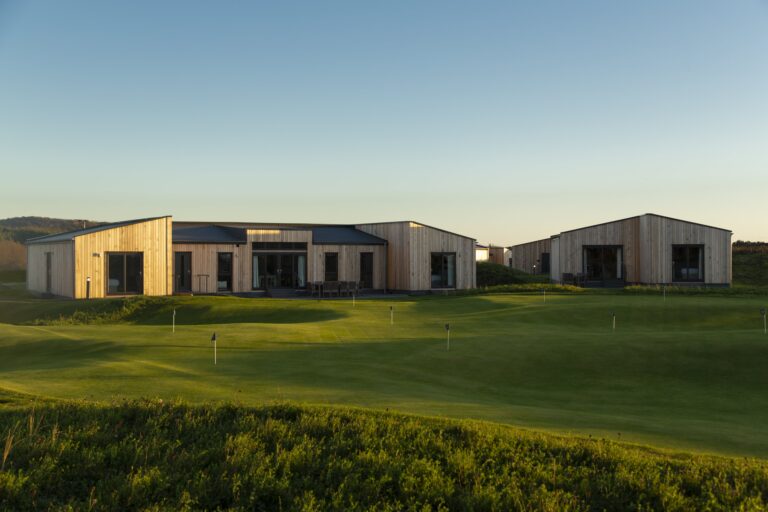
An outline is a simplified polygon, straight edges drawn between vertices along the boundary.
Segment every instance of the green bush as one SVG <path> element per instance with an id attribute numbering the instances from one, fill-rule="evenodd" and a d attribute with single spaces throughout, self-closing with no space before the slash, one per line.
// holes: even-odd
<path id="1" fill-rule="evenodd" d="M 478 287 L 514 284 L 539 283 L 545 283 L 549 282 L 549 276 L 543 275 L 532 275 L 510 267 L 495 263 L 482 261 L 476 263 L 476 281 Z"/>
<path id="2" fill-rule="evenodd" d="M 248 409 L 234 405 L 196 406 L 145 400 L 102 406 L 79 403 L 50 403 L 36 407 L 0 408 L 0 430 L 6 445 L 0 471 L 0 508 L 7 510 L 422 510 L 764 510 L 768 497 L 768 464 L 764 461 L 672 454 L 601 440 L 539 434 L 488 424 L 420 418 L 387 413 L 281 404 Z"/>

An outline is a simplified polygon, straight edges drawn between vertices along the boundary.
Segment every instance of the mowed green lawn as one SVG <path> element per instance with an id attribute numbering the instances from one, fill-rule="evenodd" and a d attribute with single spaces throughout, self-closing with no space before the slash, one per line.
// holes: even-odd
<path id="1" fill-rule="evenodd" d="M 282 300 L 221 297 L 169 298 L 133 318 L 131 324 L 46 326 L 18 325 L 40 317 L 70 312 L 84 303 L 30 299 L 10 294 L 0 301 L 0 374 L 0 389 L 46 397 L 101 400 L 142 396 L 185 399 L 191 401 L 232 400 L 251 405 L 277 400 L 384 408 L 420 414 L 482 419 L 538 429 L 583 434 L 687 450 L 768 457 L 768 344 L 759 311 L 768 301 L 767 297 L 709 296 L 635 296 L 619 293 L 547 295 L 546 305 L 539 294 L 412 298 L 392 300 L 358 300 L 355 308 L 349 300 Z M 212 332 L 218 335 L 218 364 L 213 366 Z M 177 307 L 176 334 L 171 332 L 171 308 Z M 444 324 L 451 324 L 451 344 L 448 352 Z M 611 329 L 611 312 L 617 315 L 616 332 Z M 394 307 L 394 325 L 390 325 L 390 306 Z M 89 307 L 106 307 L 93 300 Z"/>

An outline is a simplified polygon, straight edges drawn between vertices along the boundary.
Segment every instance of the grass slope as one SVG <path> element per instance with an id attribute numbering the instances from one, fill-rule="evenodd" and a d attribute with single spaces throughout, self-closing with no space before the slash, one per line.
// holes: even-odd
<path id="1" fill-rule="evenodd" d="M 566 438 L 520 431 L 488 424 L 409 417 L 395 414 L 281 404 L 251 408 L 232 405 L 201 406 L 145 401 L 100 406 L 75 403 L 0 408 L 0 432 L 8 433 L 0 477 L 0 507 L 7 510 L 345 510 L 574 510 L 764 510 L 768 501 L 768 466 L 767 462 L 669 454 L 600 440 Z"/>
<path id="2" fill-rule="evenodd" d="M 1 388 L 43 397 L 107 400 L 122 397 L 180 398 L 197 403 L 222 400 L 254 405 L 274 400 L 386 408 L 420 414 L 482 419 L 511 424 L 694 450 L 768 457 L 768 338 L 763 334 L 759 309 L 767 303 L 765 296 L 661 296 L 601 293 L 564 295 L 529 294 L 358 301 L 356 307 L 346 300 L 312 301 L 195 297 L 144 300 L 124 310 L 122 301 L 46 301 L 27 298 L 4 298 L 0 312 L 0 382 Z M 103 323 L 95 325 L 65 325 L 76 308 Z M 21 325 L 65 314 L 63 325 Z M 210 336 L 217 332 L 220 363 L 214 367 Z M 446 351 L 444 323 L 452 325 L 451 352 Z M 173 335 L 170 326 L 173 307 L 177 309 L 177 330 Z M 611 312 L 617 313 L 617 331 L 611 332 Z M 389 324 L 389 306 L 395 307 L 395 325 Z"/>

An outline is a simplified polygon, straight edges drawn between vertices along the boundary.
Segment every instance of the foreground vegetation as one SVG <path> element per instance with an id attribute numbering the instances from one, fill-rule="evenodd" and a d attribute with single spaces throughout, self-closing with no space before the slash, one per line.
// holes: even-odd
<path id="1" fill-rule="evenodd" d="M 515 510 L 763 510 L 768 502 L 768 463 L 758 461 L 672 454 L 595 439 L 569 438 L 526 432 L 489 424 L 420 418 L 389 413 L 281 404 L 251 408 L 229 404 L 196 406 L 154 400 L 104 405 L 65 402 L 7 406 L 0 410 L 0 431 L 7 436 L 0 474 L 0 508 L 8 510 L 162 510 Z"/>

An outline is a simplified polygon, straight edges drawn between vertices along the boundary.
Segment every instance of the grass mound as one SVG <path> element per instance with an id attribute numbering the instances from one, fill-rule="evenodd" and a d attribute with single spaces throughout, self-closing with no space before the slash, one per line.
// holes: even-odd
<path id="1" fill-rule="evenodd" d="M 100 406 L 77 403 L 51 403 L 36 407 L 10 407 L 0 410 L 0 431 L 6 439 L 0 474 L 0 508 L 12 510 L 68 509 L 87 510 L 169 509 L 188 510 L 692 510 L 763 509 L 768 501 L 768 463 L 754 460 L 668 454 L 602 440 L 562 437 L 524 432 L 488 424 L 429 419 L 379 412 L 299 406 L 286 404 L 247 408 L 231 405 L 195 406 L 157 401 L 142 401 Z"/>
<path id="2" fill-rule="evenodd" d="M 511 268 L 508 266 L 491 262 L 483 261 L 476 263 L 476 282 L 479 287 L 503 285 L 538 283 L 548 283 L 550 280 L 548 275 L 535 275 Z"/>

